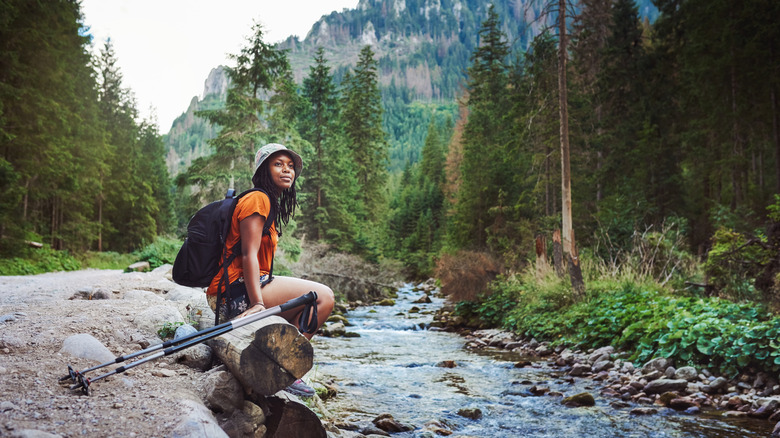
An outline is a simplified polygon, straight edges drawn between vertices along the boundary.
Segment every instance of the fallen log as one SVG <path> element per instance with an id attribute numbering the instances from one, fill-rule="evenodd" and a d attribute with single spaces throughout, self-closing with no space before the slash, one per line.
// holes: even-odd
<path id="1" fill-rule="evenodd" d="M 267 397 L 265 401 L 270 413 L 266 418 L 267 438 L 286 438 L 290 437 L 303 438 L 326 438 L 327 433 L 321 421 L 314 412 L 305 405 L 301 403 L 294 397 L 284 392 L 280 392 L 273 397 Z"/>
<path id="2" fill-rule="evenodd" d="M 233 330 L 210 341 L 209 345 L 218 357 L 242 385 L 248 394 L 272 395 L 285 388 L 306 374 L 313 367 L 313 347 L 297 328 L 279 316 L 271 316 Z"/>

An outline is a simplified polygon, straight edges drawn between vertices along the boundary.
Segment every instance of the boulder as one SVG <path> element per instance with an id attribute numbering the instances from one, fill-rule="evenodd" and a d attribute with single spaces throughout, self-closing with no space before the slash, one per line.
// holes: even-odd
<path id="1" fill-rule="evenodd" d="M 195 438 L 199 437 L 228 438 L 228 436 L 218 424 L 212 413 L 205 406 L 192 400 L 184 400 L 180 403 L 187 413 L 183 419 L 174 429 L 169 436 L 172 438 Z"/>
<path id="2" fill-rule="evenodd" d="M 76 357 L 95 361 L 101 363 L 105 363 L 113 360 L 117 357 L 98 340 L 89 334 L 77 334 L 69 337 L 64 340 L 60 352 L 69 354 Z"/>
<path id="3" fill-rule="evenodd" d="M 586 392 L 567 397 L 562 400 L 562 404 L 573 407 L 588 406 L 595 406 L 595 399 L 593 395 Z"/>
<path id="4" fill-rule="evenodd" d="M 169 305 L 154 305 L 143 312 L 137 315 L 133 321 L 138 328 L 148 333 L 156 335 L 158 330 L 163 327 L 167 323 L 185 323 L 184 319 L 178 309 Z"/>
<path id="5" fill-rule="evenodd" d="M 673 375 L 673 379 L 683 379 L 688 381 L 692 381 L 698 379 L 698 373 L 695 367 L 687 366 L 677 369 Z"/>
<path id="6" fill-rule="evenodd" d="M 653 371 L 657 371 L 663 374 L 670 365 L 670 361 L 666 358 L 661 357 L 653 359 L 644 364 L 641 370 L 642 374 L 648 374 Z"/>
<path id="7" fill-rule="evenodd" d="M 683 392 L 687 387 L 689 381 L 682 379 L 659 379 L 649 382 L 642 390 L 647 394 L 660 394 L 673 391 L 676 392 Z"/>

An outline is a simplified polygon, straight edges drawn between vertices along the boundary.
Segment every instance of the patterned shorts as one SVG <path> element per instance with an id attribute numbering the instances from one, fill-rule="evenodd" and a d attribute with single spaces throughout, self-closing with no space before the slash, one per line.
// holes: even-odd
<path id="1" fill-rule="evenodd" d="M 220 322 L 226 322 L 231 320 L 245 311 L 250 307 L 250 302 L 245 284 L 242 277 L 228 285 L 227 291 L 223 292 L 220 307 L 219 318 Z M 207 295 L 208 304 L 216 314 L 217 300 L 217 295 Z M 267 274 L 260 277 L 260 283 L 266 280 L 268 276 Z"/>

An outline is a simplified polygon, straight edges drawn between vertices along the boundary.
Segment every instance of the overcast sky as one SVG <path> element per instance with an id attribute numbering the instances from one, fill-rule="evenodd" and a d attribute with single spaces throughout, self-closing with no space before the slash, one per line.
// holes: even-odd
<path id="1" fill-rule="evenodd" d="M 297 35 L 303 40 L 311 27 L 320 17 L 345 8 L 354 9 L 359 0 L 102 0 L 82 0 L 82 11 L 96 50 L 102 47 L 107 38 L 111 38 L 123 77 L 123 85 L 134 92 L 141 115 L 147 119 L 152 109 L 156 114 L 161 133 L 167 133 L 174 119 L 186 110 L 193 96 L 200 96 L 209 71 L 219 65 L 232 65 L 225 55 L 238 53 L 251 33 L 253 21 L 263 23 L 267 43 L 279 42 L 291 35 Z"/>

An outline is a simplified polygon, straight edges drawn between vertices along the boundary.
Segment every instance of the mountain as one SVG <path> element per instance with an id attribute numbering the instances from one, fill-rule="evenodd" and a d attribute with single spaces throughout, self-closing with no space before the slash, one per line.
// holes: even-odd
<path id="1" fill-rule="evenodd" d="M 443 117 L 456 118 L 456 98 L 463 94 L 471 55 L 478 44 L 478 33 L 492 3 L 502 22 L 502 30 L 518 56 L 526 49 L 532 38 L 548 26 L 549 18 L 542 15 L 545 2 L 529 0 L 361 0 L 355 9 L 333 12 L 317 21 L 303 40 L 292 36 L 278 46 L 287 50 L 296 81 L 300 83 L 308 74 L 317 47 L 323 47 L 337 84 L 356 62 L 360 48 L 370 44 L 378 61 L 385 113 L 385 126 L 390 144 L 390 170 L 399 170 L 408 162 L 417 162 L 430 119 L 434 113 Z M 187 112 L 175 121 L 166 139 L 170 150 L 169 163 L 172 175 L 184 168 L 196 157 L 209 149 L 201 144 L 215 132 L 206 128 L 203 121 L 192 117 L 192 112 L 215 103 L 206 85 L 202 100 L 193 99 Z M 653 21 L 658 14 L 650 0 L 637 0 L 641 15 Z"/>

